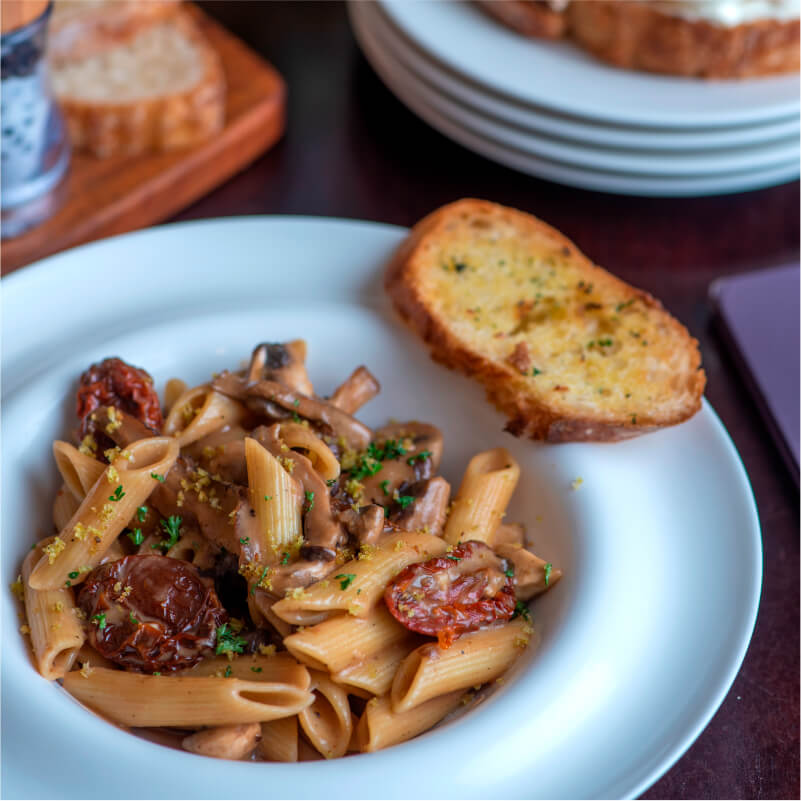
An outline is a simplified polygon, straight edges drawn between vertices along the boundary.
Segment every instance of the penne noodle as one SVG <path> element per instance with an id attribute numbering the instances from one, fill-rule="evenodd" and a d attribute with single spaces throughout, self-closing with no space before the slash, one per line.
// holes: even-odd
<path id="1" fill-rule="evenodd" d="M 88 492 L 92 488 L 106 468 L 105 464 L 91 456 L 81 452 L 69 443 L 56 440 L 53 444 L 53 453 L 57 467 L 62 476 L 65 484 L 76 499 L 81 502 Z"/>
<path id="2" fill-rule="evenodd" d="M 525 531 L 524 526 L 520 523 L 500 523 L 496 530 L 491 544 L 494 549 L 502 545 L 524 546 Z"/>
<path id="3" fill-rule="evenodd" d="M 207 385 L 202 385 L 185 391 L 175 402 L 164 424 L 163 430 L 165 434 L 176 437 L 182 448 L 227 426 L 237 425 L 247 414 L 247 410 L 239 401 L 217 392 Z"/>
<path id="4" fill-rule="evenodd" d="M 298 716 L 292 716 L 261 723 L 261 740 L 259 744 L 259 754 L 265 761 L 284 762 L 297 762 L 299 741 L 298 728 Z"/>
<path id="5" fill-rule="evenodd" d="M 311 692 L 288 685 L 234 678 L 207 677 L 191 675 L 156 676 L 96 668 L 84 672 L 73 671 L 64 676 L 64 688 L 85 705 L 114 722 L 130 726 L 215 726 L 267 721 L 296 714 L 316 700 Z"/>
<path id="6" fill-rule="evenodd" d="M 79 502 L 74 495 L 68 488 L 65 483 L 58 491 L 54 500 L 52 513 L 55 530 L 60 532 L 64 528 L 75 513 L 79 506 Z"/>
<path id="7" fill-rule="evenodd" d="M 408 631 L 393 618 L 384 604 L 378 604 L 365 619 L 346 615 L 338 615 L 313 627 L 307 627 L 285 638 L 284 645 L 295 658 L 312 668 L 336 673 L 355 661 L 361 661 L 408 636 Z"/>
<path id="8" fill-rule="evenodd" d="M 221 726 L 204 729 L 184 738 L 182 742 L 182 747 L 189 752 L 201 755 L 230 760 L 243 760 L 254 751 L 261 733 L 261 723 L 252 723 Z"/>
<path id="9" fill-rule="evenodd" d="M 394 712 L 390 698 L 386 695 L 374 698 L 368 702 L 355 730 L 355 748 L 362 752 L 373 752 L 408 740 L 429 729 L 444 718 L 447 714 L 460 705 L 463 695 L 462 689 L 435 697 L 405 712 Z"/>
<path id="10" fill-rule="evenodd" d="M 420 642 L 421 638 L 408 633 L 405 638 L 395 642 L 365 659 L 356 659 L 341 670 L 332 674 L 332 679 L 346 687 L 353 695 L 359 690 L 375 696 L 383 695 L 389 692 L 396 672 L 401 663 Z"/>
<path id="11" fill-rule="evenodd" d="M 520 600 L 527 601 L 533 597 L 544 592 L 557 583 L 562 576 L 562 571 L 557 568 L 552 568 L 549 563 L 521 547 L 511 545 L 496 546 L 496 554 L 512 562 L 514 567 L 515 594 Z"/>
<path id="12" fill-rule="evenodd" d="M 33 589 L 59 589 L 69 580 L 73 586 L 83 580 L 88 572 L 99 563 L 108 549 L 133 516 L 136 510 L 148 497 L 159 482 L 155 475 L 162 477 L 173 465 L 178 455 L 178 443 L 169 437 L 153 437 L 134 442 L 106 468 L 84 499 L 67 525 L 46 549 L 42 557 L 31 572 L 30 583 Z"/>
<path id="13" fill-rule="evenodd" d="M 336 684 L 326 675 L 317 671 L 312 671 L 312 689 L 315 701 L 298 714 L 299 723 L 309 741 L 318 752 L 327 759 L 345 756 L 353 729 L 351 710 L 345 690 Z"/>
<path id="14" fill-rule="evenodd" d="M 230 660 L 223 656 L 204 660 L 180 675 L 205 677 L 216 676 L 230 677 L 248 681 L 256 681 L 279 685 L 284 685 L 300 691 L 308 691 L 311 683 L 310 674 L 306 666 L 300 664 L 285 651 L 268 656 L 259 654 L 242 655 Z"/>
<path id="15" fill-rule="evenodd" d="M 26 556 L 22 568 L 23 594 L 26 614 L 36 666 L 40 674 L 48 680 L 63 678 L 73 665 L 85 640 L 85 633 L 78 617 L 72 591 L 64 587 L 52 590 L 37 590 L 30 587 L 29 580 L 32 568 L 42 556 L 41 545 Z"/>
<path id="16" fill-rule="evenodd" d="M 462 636 L 456 640 L 450 648 L 444 649 L 434 644 L 426 644 L 412 651 L 399 667 L 392 684 L 391 695 L 393 712 L 406 712 L 436 696 L 479 685 L 491 681 L 503 674 L 527 646 L 533 633 L 530 624 L 519 619 L 511 622 L 476 631 Z"/>
<path id="17" fill-rule="evenodd" d="M 428 534 L 403 532 L 387 537 L 380 546 L 361 552 L 360 557 L 344 564 L 333 578 L 318 581 L 307 588 L 280 601 L 273 606 L 273 612 L 287 622 L 297 625 L 304 625 L 302 616 L 312 613 L 343 611 L 357 617 L 366 617 L 382 597 L 387 584 L 398 572 L 408 565 L 442 555 L 448 547 L 442 539 Z"/>
<path id="18" fill-rule="evenodd" d="M 340 474 L 340 465 L 336 457 L 327 445 L 307 427 L 299 423 L 278 423 L 277 437 L 290 449 L 302 449 L 316 471 L 324 481 L 332 481 L 338 478 Z"/>
<path id="19" fill-rule="evenodd" d="M 444 539 L 452 545 L 472 540 L 491 543 L 496 530 L 504 515 L 510 498 L 518 482 L 520 470 L 518 464 L 505 448 L 496 448 L 476 455 L 470 460 L 445 527 Z"/>
<path id="20" fill-rule="evenodd" d="M 247 437 L 245 441 L 245 453 L 251 506 L 255 510 L 257 521 L 256 542 L 251 541 L 255 560 L 265 564 L 275 563 L 283 551 L 296 551 L 302 541 L 302 525 L 301 514 L 302 496 L 298 485 L 275 457 L 253 438 Z"/>
<path id="21" fill-rule="evenodd" d="M 169 412 L 173 407 L 178 399 L 185 393 L 188 388 L 186 382 L 178 378 L 171 378 L 166 383 L 164 393 L 164 402 L 162 405 L 163 414 L 169 416 Z"/>

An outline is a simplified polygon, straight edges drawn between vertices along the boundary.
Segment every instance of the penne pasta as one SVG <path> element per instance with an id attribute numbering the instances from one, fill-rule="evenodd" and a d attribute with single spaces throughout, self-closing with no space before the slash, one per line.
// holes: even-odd
<path id="1" fill-rule="evenodd" d="M 524 546 L 525 531 L 524 526 L 519 523 L 501 523 L 497 528 L 492 543 L 492 547 L 496 550 L 498 546 L 505 545 Z"/>
<path id="2" fill-rule="evenodd" d="M 26 556 L 22 568 L 23 595 L 26 614 L 36 666 L 41 676 L 50 680 L 62 678 L 72 667 L 85 640 L 85 634 L 77 613 L 72 592 L 66 588 L 51 590 L 37 590 L 30 587 L 29 580 L 32 568 L 42 556 L 41 545 Z"/>
<path id="3" fill-rule="evenodd" d="M 105 464 L 91 456 L 81 452 L 70 444 L 62 441 L 54 441 L 53 446 L 53 453 L 57 467 L 66 485 L 76 500 L 81 501 L 98 480 L 106 468 Z"/>
<path id="4" fill-rule="evenodd" d="M 414 650 L 401 664 L 394 678 L 391 690 L 392 709 L 396 712 L 405 712 L 437 696 L 479 685 L 494 680 L 507 670 L 512 663 L 528 645 L 533 632 L 531 626 L 525 620 L 517 620 L 472 632 L 461 637 L 449 648 L 444 649 L 434 644 L 426 644 Z"/>
<path id="5" fill-rule="evenodd" d="M 285 684 L 211 676 L 182 675 L 156 676 L 98 668 L 85 671 L 73 671 L 64 676 L 64 688 L 88 707 L 116 723 L 131 726 L 215 726 L 267 721 L 296 714 L 316 700 L 310 692 Z"/>
<path id="6" fill-rule="evenodd" d="M 178 455 L 178 443 L 169 437 L 153 437 L 135 442 L 106 468 L 84 499 L 67 525 L 46 549 L 30 576 L 31 587 L 35 589 L 59 589 L 69 580 L 73 586 L 83 580 L 88 572 L 101 561 L 104 554 L 159 482 L 154 476 L 162 477 L 172 467 Z"/>
<path id="7" fill-rule="evenodd" d="M 340 476 L 340 464 L 329 447 L 307 427 L 293 422 L 279 424 L 277 434 L 278 438 L 290 449 L 302 449 L 314 468 L 324 481 L 333 481 Z"/>
<path id="8" fill-rule="evenodd" d="M 359 366 L 334 392 L 330 398 L 330 403 L 348 414 L 353 414 L 366 403 L 378 394 L 380 390 L 380 385 L 378 381 L 365 366 Z"/>
<path id="9" fill-rule="evenodd" d="M 164 393 L 164 402 L 162 406 L 162 410 L 165 415 L 169 415 L 170 410 L 173 408 L 177 400 L 185 393 L 188 388 L 186 382 L 178 378 L 171 378 L 166 383 Z"/>
<path id="10" fill-rule="evenodd" d="M 491 543 L 496 530 L 504 515 L 510 498 L 518 482 L 520 470 L 518 464 L 505 448 L 496 448 L 476 455 L 469 462 L 453 504 L 452 510 L 445 526 L 444 539 L 452 545 L 472 540 L 476 540 Z"/>
<path id="11" fill-rule="evenodd" d="M 399 641 L 406 639 L 408 631 L 393 618 L 384 605 L 380 604 L 375 607 L 366 618 L 359 618 L 348 615 L 339 615 L 312 627 L 307 627 L 285 638 L 284 645 L 295 658 L 312 668 L 336 673 L 355 661 L 361 661 Z"/>
<path id="12" fill-rule="evenodd" d="M 276 562 L 282 551 L 297 551 L 302 539 L 301 507 L 302 496 L 297 484 L 275 457 L 253 438 L 245 438 L 245 450 L 251 506 L 255 511 L 257 522 L 256 541 L 251 541 L 255 560 L 267 564 Z"/>
<path id="13" fill-rule="evenodd" d="M 395 675 L 399 666 L 412 650 L 420 644 L 422 639 L 406 632 L 406 636 L 364 659 L 355 659 L 341 670 L 332 674 L 332 679 L 347 688 L 349 692 L 363 691 L 372 696 L 384 695 L 389 692 Z"/>
<path id="14" fill-rule="evenodd" d="M 303 615 L 310 613 L 345 611 L 356 617 L 366 617 L 381 598 L 389 580 L 407 565 L 441 555 L 447 550 L 447 544 L 441 539 L 430 534 L 404 532 L 386 538 L 379 547 L 363 550 L 359 558 L 346 562 L 333 578 L 316 582 L 307 589 L 281 600 L 273 606 L 273 612 L 287 622 L 302 626 Z"/>
<path id="15" fill-rule="evenodd" d="M 298 716 L 292 716 L 261 723 L 261 739 L 259 745 L 259 753 L 264 760 L 278 762 L 297 762 L 299 749 Z"/>
<path id="16" fill-rule="evenodd" d="M 429 729 L 438 723 L 450 712 L 459 706 L 463 697 L 463 690 L 458 690 L 431 699 L 405 712 L 393 712 L 391 699 L 386 695 L 374 698 L 368 702 L 355 730 L 355 748 L 362 752 L 373 752 L 408 740 Z"/>
<path id="17" fill-rule="evenodd" d="M 248 681 L 257 681 L 287 686 L 300 691 L 308 691 L 312 680 L 308 669 L 284 651 L 269 656 L 257 654 L 239 656 L 231 660 L 221 656 L 204 660 L 181 674 L 203 677 L 215 676 L 230 677 Z"/>
<path id="18" fill-rule="evenodd" d="M 78 509 L 79 503 L 75 496 L 64 483 L 57 493 L 54 500 L 52 516 L 55 530 L 60 531 L 64 529 L 72 517 Z"/>
<path id="19" fill-rule="evenodd" d="M 177 437 L 180 447 L 184 447 L 225 427 L 237 425 L 247 415 L 247 410 L 239 401 L 217 392 L 207 385 L 202 385 L 185 391 L 175 402 L 164 424 L 163 433 Z"/>
<path id="20" fill-rule="evenodd" d="M 353 727 L 351 711 L 346 692 L 326 675 L 317 671 L 312 671 L 312 689 L 314 696 L 314 702 L 298 714 L 298 721 L 310 743 L 326 759 L 344 756 L 350 741 Z"/>

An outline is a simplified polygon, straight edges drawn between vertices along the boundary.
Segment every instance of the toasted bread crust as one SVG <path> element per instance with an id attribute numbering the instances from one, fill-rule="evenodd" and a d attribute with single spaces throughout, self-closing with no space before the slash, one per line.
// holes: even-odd
<path id="1" fill-rule="evenodd" d="M 70 138 L 74 147 L 86 150 L 101 158 L 124 154 L 131 155 L 149 151 L 164 151 L 191 146 L 207 139 L 223 128 L 225 115 L 225 78 L 219 58 L 188 14 L 182 11 L 170 16 L 170 21 L 199 51 L 202 61 L 202 78 L 193 86 L 186 90 L 131 101 L 115 102 L 90 101 L 68 96 L 57 96 L 67 123 Z"/>
<path id="2" fill-rule="evenodd" d="M 643 3 L 623 2 L 619 0 L 593 0 L 593 2 L 573 2 L 567 10 L 572 37 L 596 57 L 620 67 L 653 72 L 708 78 L 741 78 L 795 71 L 799 70 L 799 21 L 759 20 L 731 27 L 717 26 L 701 20 L 691 20 L 665 15 Z"/>
<path id="3" fill-rule="evenodd" d="M 538 0 L 477 0 L 486 12 L 522 35 L 539 38 L 566 36 L 601 60 L 622 68 L 702 78 L 742 78 L 799 71 L 799 20 L 764 19 L 733 26 L 722 26 L 699 20 L 691 20 L 665 14 L 643 2 L 628 0 L 572 0 L 563 12 L 554 10 Z"/>
<path id="4" fill-rule="evenodd" d="M 705 382 L 696 340 L 648 293 L 633 288 L 593 264 L 563 235 L 530 215 L 481 200 L 465 199 L 442 207 L 420 221 L 397 250 L 387 268 L 385 286 L 398 312 L 429 346 L 434 360 L 479 380 L 484 385 L 489 401 L 510 418 L 505 428 L 516 436 L 552 442 L 620 440 L 682 422 L 699 411 Z M 490 218 L 501 217 L 515 225 L 538 229 L 593 281 L 604 283 L 625 297 L 634 298 L 660 319 L 660 323 L 686 356 L 685 396 L 667 409 L 655 410 L 643 407 L 625 414 L 609 415 L 601 406 L 596 413 L 588 414 L 586 409 L 571 408 L 570 401 L 537 397 L 521 379 L 513 364 L 488 358 L 473 347 L 472 343 L 454 333 L 452 322 L 433 310 L 431 300 L 422 288 L 421 277 L 429 267 L 420 255 L 426 244 L 441 234 L 448 222 L 458 215 Z"/>
<path id="5" fill-rule="evenodd" d="M 549 7 L 547 3 L 539 1 L 533 2 L 529 0 L 505 0 L 501 3 L 496 0 L 475 0 L 484 12 L 495 18 L 505 25 L 526 36 L 541 38 L 556 39 L 564 35 L 567 28 L 567 18 L 565 14 Z"/>

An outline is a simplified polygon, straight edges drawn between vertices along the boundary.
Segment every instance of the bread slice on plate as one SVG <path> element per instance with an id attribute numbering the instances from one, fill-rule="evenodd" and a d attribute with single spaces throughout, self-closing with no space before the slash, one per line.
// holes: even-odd
<path id="1" fill-rule="evenodd" d="M 567 28 L 567 18 L 563 12 L 567 4 L 566 0 L 560 3 L 541 0 L 475 0 L 483 11 L 524 36 L 553 39 L 563 36 Z"/>
<path id="2" fill-rule="evenodd" d="M 167 18 L 178 10 L 180 4 L 175 0 L 55 0 L 48 29 L 48 57 L 53 65 L 64 61 L 85 58 L 112 48 L 127 41 L 143 29 Z"/>
<path id="3" fill-rule="evenodd" d="M 397 310 L 429 346 L 434 359 L 481 381 L 491 402 L 510 418 L 506 429 L 515 435 L 550 441 L 600 441 L 626 438 L 685 421 L 699 410 L 705 383 L 697 340 L 648 293 L 634 288 L 592 263 L 563 235 L 534 216 L 484 200 L 464 199 L 438 209 L 417 224 L 395 254 L 387 270 L 385 284 Z"/>
<path id="4" fill-rule="evenodd" d="M 187 147 L 208 138 L 223 128 L 225 109 L 225 80 L 219 58 L 188 14 L 182 11 L 144 28 L 121 44 L 90 56 L 53 65 L 51 76 L 54 93 L 64 113 L 73 145 L 101 157 Z"/>

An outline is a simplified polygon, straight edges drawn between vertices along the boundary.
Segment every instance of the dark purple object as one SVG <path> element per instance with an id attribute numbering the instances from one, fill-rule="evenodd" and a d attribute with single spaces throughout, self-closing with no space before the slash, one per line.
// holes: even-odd
<path id="1" fill-rule="evenodd" d="M 799 294 L 801 287 L 799 264 L 719 279 L 711 285 L 710 293 L 717 307 L 724 334 L 734 349 L 736 359 L 797 484 L 799 480 Z"/>

